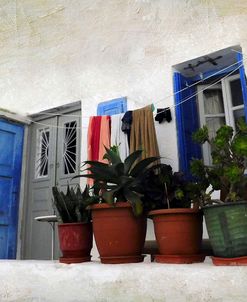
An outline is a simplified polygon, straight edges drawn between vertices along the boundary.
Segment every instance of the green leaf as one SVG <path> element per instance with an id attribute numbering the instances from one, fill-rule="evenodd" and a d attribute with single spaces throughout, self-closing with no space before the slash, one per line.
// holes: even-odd
<path id="1" fill-rule="evenodd" d="M 138 150 L 132 153 L 124 160 L 125 170 L 125 174 L 128 174 L 133 165 L 137 159 L 141 156 L 143 151 L 142 150 Z"/>
<path id="2" fill-rule="evenodd" d="M 92 165 L 98 167 L 103 167 L 107 168 L 109 166 L 108 164 L 97 161 L 84 161 L 82 166 L 89 165 L 89 166 Z"/>
<path id="3" fill-rule="evenodd" d="M 118 165 L 117 163 L 115 167 L 116 173 L 119 177 L 120 176 L 124 175 L 124 164 L 122 163 L 118 163 Z"/>
<path id="4" fill-rule="evenodd" d="M 135 177 L 139 174 L 144 172 L 144 171 L 149 165 L 155 161 L 159 160 L 161 158 L 159 157 L 151 157 L 144 159 L 137 163 L 134 167 L 130 172 L 130 175 L 134 177 Z"/>
<path id="5" fill-rule="evenodd" d="M 247 157 L 247 134 L 240 134 L 236 135 L 232 143 L 232 148 L 235 153 L 240 156 Z"/>
<path id="6" fill-rule="evenodd" d="M 207 141 L 209 141 L 209 137 L 208 130 L 207 126 L 204 125 L 203 127 L 199 129 L 195 132 L 192 135 L 192 137 L 193 141 L 198 142 L 196 143 L 202 144 L 206 142 Z"/>
<path id="7" fill-rule="evenodd" d="M 109 149 L 106 147 L 105 146 L 106 151 L 105 156 L 104 154 L 103 159 L 107 159 L 110 163 L 115 164 L 120 163 L 122 162 L 120 156 L 115 152 L 110 149 Z"/>
<path id="8" fill-rule="evenodd" d="M 109 204 L 113 204 L 114 203 L 114 199 L 115 195 L 120 189 L 120 187 L 116 187 L 115 189 L 108 191 L 104 191 L 102 195 L 103 199 Z"/>
<path id="9" fill-rule="evenodd" d="M 136 216 L 140 216 L 143 212 L 143 205 L 140 196 L 136 193 L 127 189 L 124 190 L 124 195 L 127 200 L 131 203 L 134 215 Z"/>

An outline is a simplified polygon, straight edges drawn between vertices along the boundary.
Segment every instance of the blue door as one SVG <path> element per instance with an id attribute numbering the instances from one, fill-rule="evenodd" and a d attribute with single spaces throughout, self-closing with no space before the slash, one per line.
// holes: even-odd
<path id="1" fill-rule="evenodd" d="M 23 125 L 13 124 L 0 118 L 0 259 L 16 259 L 18 213 L 19 195 L 20 187 L 20 183 L 22 160 L 23 139 L 24 129 Z"/>

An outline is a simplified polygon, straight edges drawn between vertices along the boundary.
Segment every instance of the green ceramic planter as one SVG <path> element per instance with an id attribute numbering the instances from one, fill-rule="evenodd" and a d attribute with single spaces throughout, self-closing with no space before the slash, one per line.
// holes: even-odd
<path id="1" fill-rule="evenodd" d="M 242 202 L 226 203 L 227 204 L 208 206 L 203 208 L 208 233 L 211 245 L 215 256 L 219 257 L 230 258 L 238 257 L 243 256 L 247 256 L 247 201 L 240 201 Z"/>

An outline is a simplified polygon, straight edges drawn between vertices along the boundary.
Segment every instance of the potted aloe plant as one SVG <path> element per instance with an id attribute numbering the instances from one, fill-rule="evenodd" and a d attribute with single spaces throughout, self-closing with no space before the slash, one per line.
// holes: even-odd
<path id="1" fill-rule="evenodd" d="M 149 212 L 149 216 L 153 219 L 155 235 L 159 253 L 154 258 L 156 262 L 165 263 L 186 263 L 203 262 L 206 256 L 201 254 L 202 232 L 202 213 L 197 206 L 191 207 L 192 201 L 196 196 L 194 192 L 193 184 L 187 181 L 181 172 L 177 172 L 173 173 L 171 166 L 161 164 L 153 170 L 146 172 L 150 174 L 149 177 L 143 177 L 149 189 L 144 196 L 147 200 L 152 200 L 153 209 Z"/>
<path id="2" fill-rule="evenodd" d="M 80 177 L 89 177 L 95 180 L 93 188 L 99 197 L 100 203 L 96 203 L 90 206 L 92 213 L 93 230 L 97 247 L 99 252 L 102 263 L 129 263 L 142 262 L 144 258 L 142 251 L 144 245 L 146 233 L 146 223 L 147 219 L 143 209 L 143 205 L 142 201 L 143 191 L 141 184 L 142 175 L 150 164 L 156 161 L 159 157 L 152 157 L 140 160 L 142 151 L 136 151 L 131 154 L 122 162 L 116 147 L 109 148 L 111 149 L 106 148 L 106 153 L 104 158 L 108 160 L 108 164 L 95 161 L 85 161 L 84 164 L 88 167 L 83 171 L 90 172 L 90 174 L 77 175 Z"/>
<path id="3" fill-rule="evenodd" d="M 91 214 L 87 207 L 92 200 L 92 198 L 89 194 L 89 189 L 87 185 L 82 193 L 81 189 L 78 185 L 76 189 L 68 185 L 66 193 L 59 191 L 57 187 L 52 187 L 53 197 L 53 203 L 56 214 L 58 218 L 58 231 L 60 247 L 63 255 L 59 260 L 63 263 L 76 263 L 90 261 L 91 257 L 90 254 L 92 246 L 92 233 Z"/>
<path id="4" fill-rule="evenodd" d="M 193 136 L 195 141 L 201 144 L 207 143 L 211 145 L 212 166 L 208 166 L 204 165 L 202 160 L 196 159 L 192 160 L 191 165 L 191 171 L 197 178 L 199 186 L 198 187 L 200 197 L 199 199 L 201 203 L 205 217 L 207 229 L 214 254 L 213 261 L 216 265 L 224 265 L 247 264 L 247 178 L 246 174 L 247 162 L 247 124 L 243 120 L 239 120 L 235 134 L 232 127 L 225 125 L 220 127 L 217 132 L 215 138 L 209 139 L 208 128 L 205 126 L 197 131 Z M 215 190 L 221 190 L 221 200 L 212 200 L 211 193 Z M 211 184 L 211 188 L 208 192 L 206 189 Z"/>

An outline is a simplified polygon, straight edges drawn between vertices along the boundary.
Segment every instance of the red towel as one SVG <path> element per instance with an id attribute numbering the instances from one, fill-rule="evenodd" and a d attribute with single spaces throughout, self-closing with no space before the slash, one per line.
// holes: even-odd
<path id="1" fill-rule="evenodd" d="M 88 160 L 98 160 L 99 156 L 99 144 L 100 140 L 101 122 L 101 116 L 92 116 L 94 117 L 90 117 L 88 131 Z M 92 186 L 93 184 L 93 179 L 88 178 L 88 182 L 87 180 L 88 185 Z"/>

